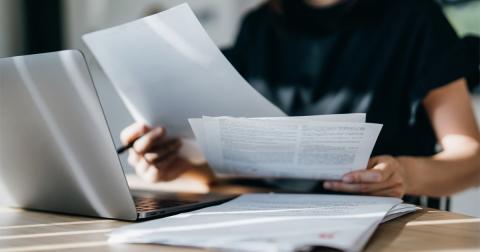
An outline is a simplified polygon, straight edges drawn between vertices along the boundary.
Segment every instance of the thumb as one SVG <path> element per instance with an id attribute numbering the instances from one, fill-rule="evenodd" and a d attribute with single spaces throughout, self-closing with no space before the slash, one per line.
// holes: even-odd
<path id="1" fill-rule="evenodd" d="M 144 123 L 134 123 L 123 130 L 120 135 L 121 140 L 123 144 L 127 145 L 131 143 L 140 137 L 144 135 L 149 132 L 152 129 Z"/>

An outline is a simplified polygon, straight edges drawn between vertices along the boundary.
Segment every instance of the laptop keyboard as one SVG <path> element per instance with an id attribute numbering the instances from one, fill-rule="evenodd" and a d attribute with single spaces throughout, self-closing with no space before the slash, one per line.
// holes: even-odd
<path id="1" fill-rule="evenodd" d="M 174 199 L 165 199 L 151 198 L 137 197 L 133 197 L 138 212 L 144 212 L 157 210 L 165 208 L 175 207 L 183 205 L 197 203 L 197 201 L 182 200 Z"/>

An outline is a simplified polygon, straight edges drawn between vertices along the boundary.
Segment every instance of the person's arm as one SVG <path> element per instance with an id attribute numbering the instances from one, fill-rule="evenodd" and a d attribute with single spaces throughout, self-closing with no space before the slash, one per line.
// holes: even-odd
<path id="1" fill-rule="evenodd" d="M 399 160 L 403 163 L 406 168 L 409 181 L 409 189 L 408 193 L 419 195 L 442 196 L 451 194 L 465 189 L 472 186 L 480 185 L 480 135 L 478 127 L 476 123 L 470 98 L 465 80 L 461 79 L 451 84 L 437 90 L 432 91 L 424 100 L 424 104 L 440 144 L 443 150 L 439 153 L 429 158 L 418 158 L 400 157 Z"/>
<path id="2" fill-rule="evenodd" d="M 439 153 L 430 157 L 416 157 L 402 156 L 398 157 L 386 156 L 373 157 L 370 161 L 367 170 L 355 171 L 345 175 L 342 182 L 328 181 L 323 185 L 328 189 L 339 191 L 361 193 L 373 195 L 401 197 L 405 194 L 415 195 L 442 196 L 450 195 L 475 185 L 480 185 L 480 133 L 474 115 L 468 90 L 464 79 L 460 79 L 447 85 L 431 91 L 424 100 L 423 104 L 427 112 L 440 144 L 443 150 Z"/>

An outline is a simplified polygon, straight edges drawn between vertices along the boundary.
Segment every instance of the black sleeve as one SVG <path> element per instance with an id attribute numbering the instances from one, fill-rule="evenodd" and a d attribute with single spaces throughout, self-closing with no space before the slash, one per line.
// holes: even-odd
<path id="1" fill-rule="evenodd" d="M 232 58 L 233 54 L 232 56 L 233 48 L 231 47 L 227 47 L 229 48 L 220 48 L 221 51 L 224 56 L 233 64 L 235 63 L 231 62 L 235 60 Z"/>
<path id="2" fill-rule="evenodd" d="M 415 116 L 417 110 L 422 101 L 428 93 L 434 89 L 444 86 L 458 79 L 466 76 L 466 62 L 463 44 L 446 18 L 440 6 L 432 0 L 420 1 L 419 8 L 416 19 L 418 20 L 415 31 L 416 40 L 415 47 L 414 77 L 413 86 L 410 93 L 413 111 L 412 116 Z"/>
<path id="3" fill-rule="evenodd" d="M 246 57 L 248 54 L 249 46 L 249 42 L 250 44 L 249 38 L 252 32 L 252 26 L 255 21 L 253 20 L 255 15 L 254 11 L 247 14 L 243 19 L 241 23 L 240 29 L 234 44 L 233 47 L 227 49 L 222 51 L 226 57 L 239 73 L 243 75 L 245 67 L 247 63 Z"/>

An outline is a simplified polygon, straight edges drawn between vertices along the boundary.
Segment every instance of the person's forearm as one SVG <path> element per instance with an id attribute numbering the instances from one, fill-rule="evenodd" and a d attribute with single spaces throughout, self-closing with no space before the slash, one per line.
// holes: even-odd
<path id="1" fill-rule="evenodd" d="M 442 196 L 447 196 L 465 189 L 469 187 L 480 185 L 480 147 L 475 147 L 466 152 L 460 153 L 443 152 L 431 157 L 397 157 L 405 169 L 405 173 L 407 186 L 407 194 L 413 195 Z"/>

